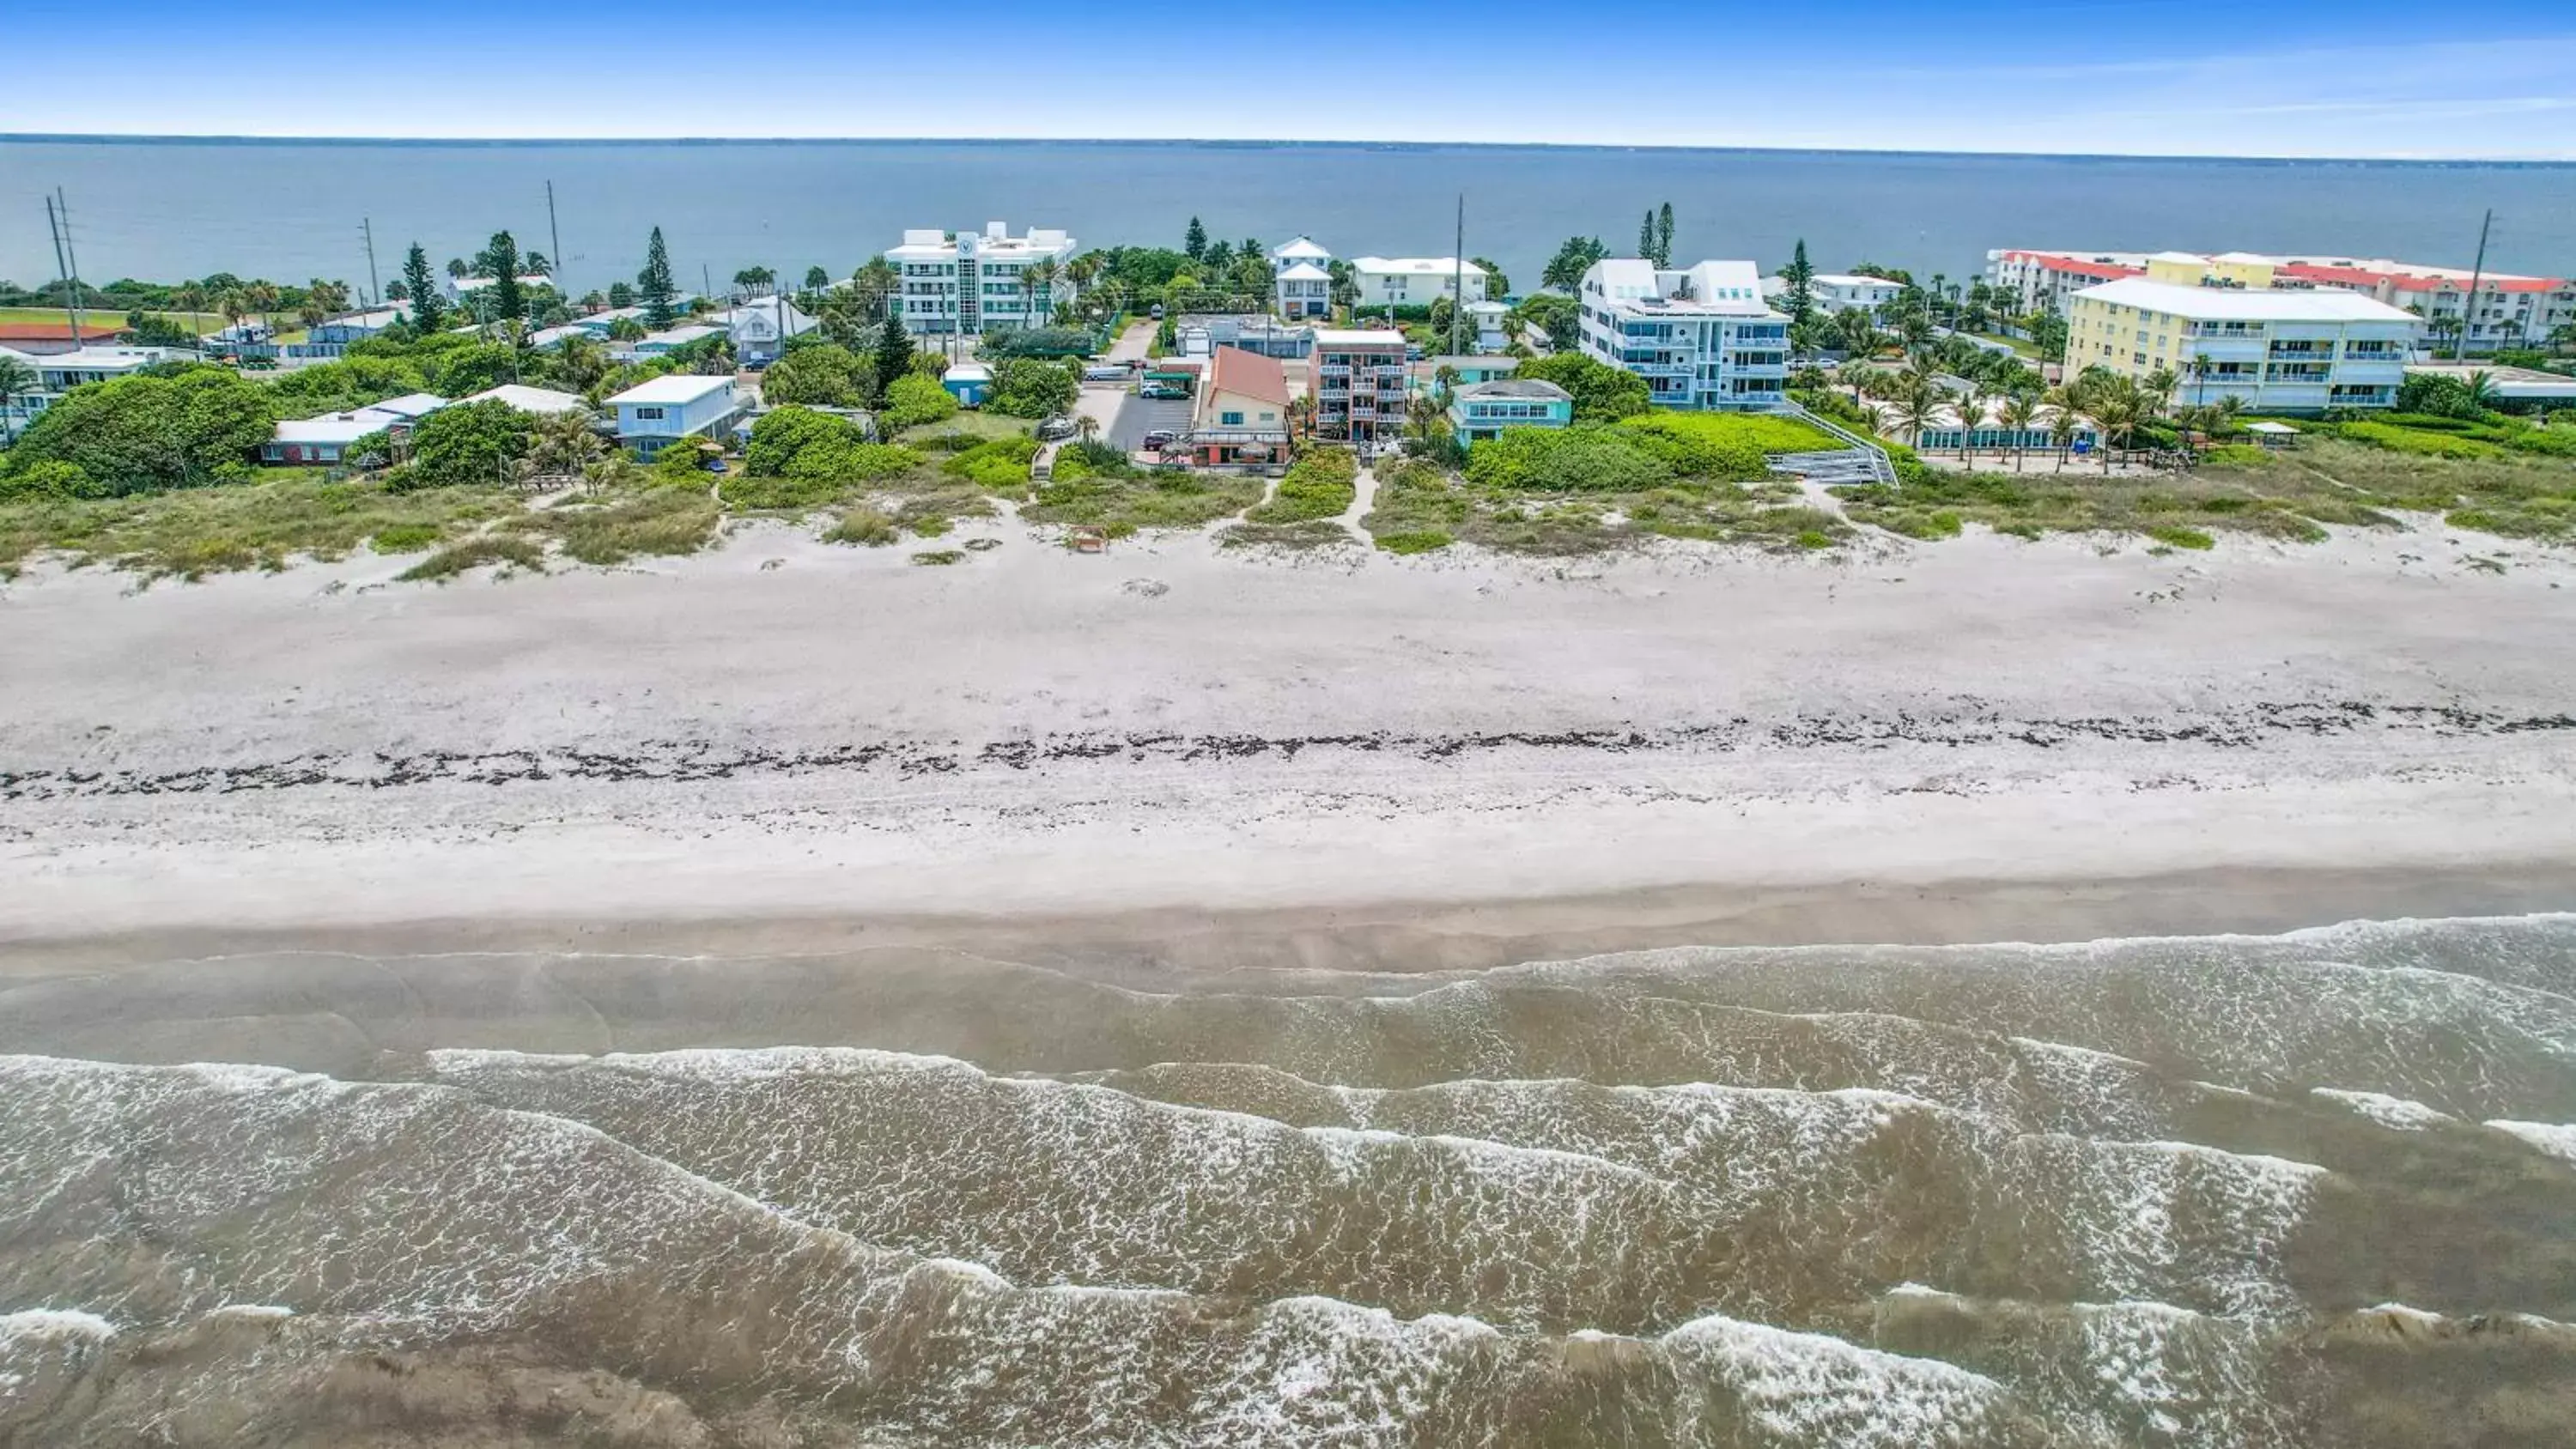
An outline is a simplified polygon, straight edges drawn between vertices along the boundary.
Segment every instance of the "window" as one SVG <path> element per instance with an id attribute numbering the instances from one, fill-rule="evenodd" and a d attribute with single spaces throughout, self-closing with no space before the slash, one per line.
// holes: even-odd
<path id="1" fill-rule="evenodd" d="M 1242 426 L 1244 419 L 1244 414 L 1239 411 L 1225 411 L 1220 413 L 1220 420 L 1222 426 Z"/>
<path id="2" fill-rule="evenodd" d="M 632 410 L 636 421 L 661 421 L 665 419 L 666 409 L 656 406 L 637 406 Z"/>

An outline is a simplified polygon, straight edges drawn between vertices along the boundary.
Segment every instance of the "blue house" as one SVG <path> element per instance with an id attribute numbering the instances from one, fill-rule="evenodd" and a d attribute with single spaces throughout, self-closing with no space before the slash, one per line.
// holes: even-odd
<path id="1" fill-rule="evenodd" d="M 943 387 L 956 397 L 961 406 L 972 408 L 983 406 L 993 387 L 995 375 L 990 367 L 980 363 L 962 362 L 951 366 L 944 372 L 941 381 Z"/>
<path id="2" fill-rule="evenodd" d="M 1455 393 L 1447 414 L 1456 439 L 1468 446 L 1497 437 L 1505 428 L 1522 427 L 1564 428 L 1572 422 L 1573 400 L 1566 390 L 1550 382 L 1509 378 L 1460 387 Z"/>
<path id="3" fill-rule="evenodd" d="M 731 375 L 671 374 L 649 380 L 609 398 L 620 443 L 648 459 L 667 445 L 688 438 L 721 438 L 740 413 Z"/>
<path id="4" fill-rule="evenodd" d="M 372 338 L 405 318 L 403 309 L 388 306 L 334 317 L 311 327 L 304 342 L 284 345 L 285 355 L 291 358 L 314 359 L 336 359 L 342 357 L 350 344 Z"/>

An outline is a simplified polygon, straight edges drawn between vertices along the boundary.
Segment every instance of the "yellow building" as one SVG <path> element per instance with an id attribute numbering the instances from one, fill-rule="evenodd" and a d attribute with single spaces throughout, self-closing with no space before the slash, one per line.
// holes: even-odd
<path id="1" fill-rule="evenodd" d="M 2183 286 L 2220 286 L 2256 289 L 2272 287 L 2276 271 L 2271 259 L 2250 253 L 2234 252 L 2210 256 L 2169 250 L 2147 256 L 2145 269 L 2148 280 Z"/>
<path id="2" fill-rule="evenodd" d="M 2078 292 L 2069 300 L 2066 366 L 2070 376 L 2095 367 L 2141 380 L 2161 370 L 2177 378 L 2176 400 L 2196 403 L 2233 395 L 2255 410 L 2316 412 L 2331 408 L 2391 405 L 2422 323 L 2412 314 L 2353 292 L 2174 284 L 2149 277 L 2122 279 Z"/>

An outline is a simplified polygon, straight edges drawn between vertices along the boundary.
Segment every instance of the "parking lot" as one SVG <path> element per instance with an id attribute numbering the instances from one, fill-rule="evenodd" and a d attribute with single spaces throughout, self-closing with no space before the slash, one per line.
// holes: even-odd
<path id="1" fill-rule="evenodd" d="M 1129 454 L 1141 450 L 1145 436 L 1153 431 L 1168 431 L 1184 436 L 1190 429 L 1192 402 L 1187 399 L 1151 399 L 1132 395 L 1124 398 L 1107 440 Z"/>

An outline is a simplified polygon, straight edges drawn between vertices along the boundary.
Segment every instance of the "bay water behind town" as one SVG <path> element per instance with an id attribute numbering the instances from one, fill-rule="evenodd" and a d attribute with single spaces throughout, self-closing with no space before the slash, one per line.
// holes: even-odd
<path id="1" fill-rule="evenodd" d="M 2336 252 L 2469 266 L 2485 209 L 2498 211 L 2490 267 L 2562 275 L 2576 269 L 2576 166 L 1430 145 L 963 141 L 480 143 L 73 140 L 0 138 L 0 278 L 30 287 L 55 275 L 42 197 L 63 188 L 84 278 L 170 280 L 222 271 L 296 282 L 314 276 L 367 282 L 361 221 L 373 223 L 379 279 L 390 280 L 414 240 L 438 262 L 471 254 L 497 229 L 552 254 L 545 185 L 556 189 L 560 276 L 582 291 L 634 276 L 651 226 L 662 226 L 684 286 L 758 264 L 797 277 L 814 264 L 842 277 L 909 227 L 973 228 L 993 219 L 1068 229 L 1085 245 L 1178 245 L 1189 218 L 1202 217 L 1214 237 L 1274 244 L 1306 232 L 1341 255 L 1449 255 L 1457 195 L 1467 196 L 1467 253 L 1499 262 L 1517 291 L 1529 291 L 1559 241 L 1583 233 L 1629 255 L 1644 211 L 1669 200 L 1676 213 L 1675 257 L 1749 257 L 1776 267 L 1802 236 L 1826 270 L 1868 261 L 1959 279 L 1981 271 L 1988 248 L 2015 246 Z"/>
<path id="2" fill-rule="evenodd" d="M 1193 939 L 1171 950 L 894 948 L 752 956 L 258 952 L 117 967 L 28 956 L 0 1007 L 1 1443 L 526 1444 L 926 1444 L 2489 1445 L 2562 1443 L 2576 1393 L 2576 919 L 2528 916 L 2046 947 L 1668 948 L 1460 969 L 1495 943 L 1399 932 L 1370 941 Z"/>

